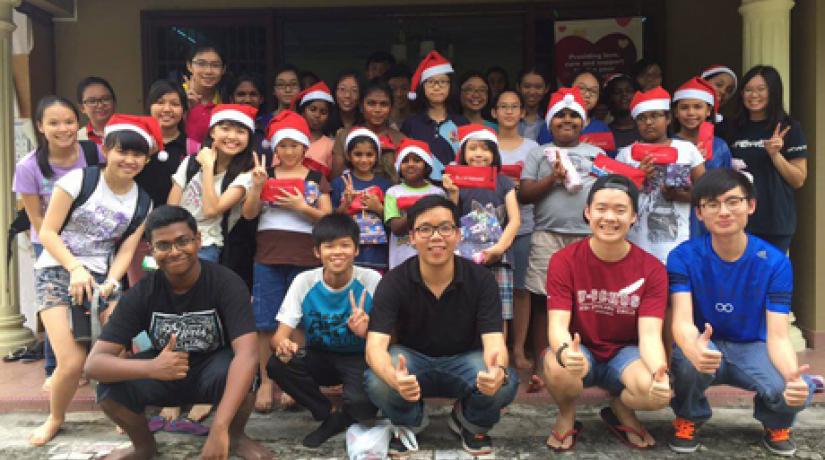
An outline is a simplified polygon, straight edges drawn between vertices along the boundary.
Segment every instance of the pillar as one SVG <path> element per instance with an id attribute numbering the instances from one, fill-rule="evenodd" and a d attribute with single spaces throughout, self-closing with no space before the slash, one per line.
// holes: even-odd
<path id="1" fill-rule="evenodd" d="M 794 0 L 743 0 L 739 10 L 743 18 L 743 54 L 742 65 L 743 73 L 755 65 L 772 65 L 778 70 L 783 82 L 785 109 L 789 110 L 790 93 L 790 11 L 794 5 Z"/>
<path id="2" fill-rule="evenodd" d="M 13 10 L 20 4 L 22 0 L 0 0 L 0 158 L 2 162 L 0 166 L 0 230 L 5 234 L 16 211 L 14 195 L 12 191 L 12 181 L 15 164 L 14 137 L 13 82 L 12 73 L 12 33 L 15 28 L 12 17 Z M 16 259 L 8 263 L 7 245 L 4 238 L 0 248 L 0 353 L 5 354 L 16 348 L 33 342 L 32 332 L 23 326 L 25 319 L 20 313 L 18 297 L 18 275 Z"/>

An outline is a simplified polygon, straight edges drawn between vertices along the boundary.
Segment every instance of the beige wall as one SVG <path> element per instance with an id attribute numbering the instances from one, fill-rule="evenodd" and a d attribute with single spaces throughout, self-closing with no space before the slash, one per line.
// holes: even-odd
<path id="1" fill-rule="evenodd" d="M 798 231 L 791 252 L 795 270 L 795 285 L 794 310 L 798 316 L 798 323 L 810 340 L 816 340 L 817 349 L 825 346 L 825 291 L 822 287 L 825 277 L 825 220 L 825 164 L 822 159 L 825 154 L 825 26 L 825 2 L 814 0 L 798 0 L 792 12 L 791 101 L 792 115 L 801 122 L 807 139 L 809 151 L 807 183 L 797 194 L 799 217 Z"/>

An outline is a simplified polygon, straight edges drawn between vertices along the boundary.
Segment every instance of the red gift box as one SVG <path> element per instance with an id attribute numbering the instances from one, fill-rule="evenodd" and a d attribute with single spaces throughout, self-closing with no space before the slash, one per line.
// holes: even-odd
<path id="1" fill-rule="evenodd" d="M 633 167 L 602 154 L 598 154 L 594 159 L 592 165 L 591 174 L 597 177 L 608 174 L 617 174 L 622 175 L 630 179 L 637 187 L 642 188 L 646 178 L 645 172 L 638 168 Z"/>
<path id="2" fill-rule="evenodd" d="M 443 174 L 448 174 L 453 183 L 460 188 L 483 188 L 492 190 L 496 189 L 497 172 L 495 167 L 460 166 L 456 165 L 447 165 Z"/>
<path id="3" fill-rule="evenodd" d="M 704 122 L 699 126 L 697 144 L 701 147 L 700 151 L 706 161 L 712 160 L 713 156 L 714 128 L 713 123 L 708 122 Z"/>
<path id="4" fill-rule="evenodd" d="M 362 197 L 366 194 L 377 196 L 379 200 L 382 204 L 384 200 L 384 194 L 380 187 L 373 185 L 363 190 L 358 192 L 351 203 L 347 211 L 350 214 L 356 214 L 367 208 L 366 207 L 362 200 Z"/>
<path id="5" fill-rule="evenodd" d="M 295 189 L 298 189 L 303 196 L 305 189 L 305 184 L 303 180 L 299 179 L 280 179 L 268 178 L 264 185 L 261 192 L 260 199 L 267 202 L 273 203 L 284 196 L 281 190 L 285 190 L 293 194 Z"/>
<path id="6" fill-rule="evenodd" d="M 595 133 L 582 134 L 579 141 L 590 144 L 600 148 L 606 152 L 608 152 L 616 150 L 615 139 L 612 132 L 599 132 Z"/>
<path id="7" fill-rule="evenodd" d="M 653 163 L 657 165 L 668 165 L 676 162 L 678 158 L 678 153 L 677 149 L 668 145 L 642 143 L 636 142 L 631 147 L 631 156 L 633 160 L 641 162 L 649 155 L 653 157 Z"/>
<path id="8" fill-rule="evenodd" d="M 399 210 L 404 210 L 408 209 L 414 205 L 417 201 L 424 197 L 429 195 L 415 195 L 413 196 L 406 196 L 397 198 L 396 203 Z"/>
<path id="9" fill-rule="evenodd" d="M 309 157 L 304 157 L 302 164 L 309 169 L 321 173 L 325 178 L 329 178 L 329 175 L 331 171 L 328 166 Z"/>
<path id="10" fill-rule="evenodd" d="M 501 165 L 501 173 L 508 177 L 509 177 L 517 181 L 521 180 L 521 175 L 523 168 L 523 164 L 514 164 L 510 165 Z"/>

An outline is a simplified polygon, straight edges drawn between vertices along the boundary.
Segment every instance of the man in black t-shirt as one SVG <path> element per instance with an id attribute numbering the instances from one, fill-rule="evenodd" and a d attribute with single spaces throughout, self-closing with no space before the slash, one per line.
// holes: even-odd
<path id="1" fill-rule="evenodd" d="M 408 210 L 409 238 L 419 254 L 387 273 L 376 288 L 366 345 L 366 358 L 370 368 L 366 373 L 366 386 L 369 397 L 394 424 L 419 432 L 426 426 L 422 397 L 443 397 L 457 399 L 448 421 L 450 427 L 461 439 L 465 450 L 474 455 L 484 455 L 493 451 L 488 432 L 499 420 L 500 410 L 514 399 L 518 384 L 515 371 L 508 368 L 508 356 L 502 330 L 501 304 L 496 281 L 488 269 L 454 254 L 459 239 L 457 207 L 450 201 L 441 196 L 426 196 Z M 397 437 L 390 441 L 390 456 L 404 456 L 408 450 Z M 392 335 L 397 340 L 390 346 Z"/>
<path id="2" fill-rule="evenodd" d="M 243 434 L 253 403 L 250 391 L 258 360 L 257 340 L 249 293 L 243 281 L 231 271 L 219 265 L 197 259 L 201 241 L 194 218 L 185 209 L 174 206 L 160 206 L 149 215 L 144 228 L 159 270 L 147 275 L 135 286 L 124 294 L 90 353 L 85 366 L 86 376 L 101 382 L 97 389 L 99 402 L 106 415 L 126 432 L 133 444 L 132 448 L 114 451 L 108 458 L 152 458 L 156 453 L 157 447 L 144 415 L 145 405 L 178 407 L 190 403 L 208 403 L 218 405 L 202 454 L 204 458 L 228 458 L 230 445 L 238 456 L 248 459 L 274 458 L 273 454 Z M 122 358 L 122 352 L 130 347 L 132 338 L 145 329 L 152 341 L 152 348 L 130 359 Z"/>

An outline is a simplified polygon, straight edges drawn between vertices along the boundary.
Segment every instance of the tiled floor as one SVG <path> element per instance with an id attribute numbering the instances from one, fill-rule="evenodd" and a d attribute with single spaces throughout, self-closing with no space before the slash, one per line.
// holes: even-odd
<path id="1" fill-rule="evenodd" d="M 21 363 L 0 363 L 0 412 L 35 411 L 48 411 L 48 394 L 40 389 L 44 378 L 42 361 L 27 364 Z M 711 388 L 709 397 L 713 405 L 738 406 L 751 404 L 752 393 L 725 386 Z M 96 410 L 93 393 L 90 384 L 79 388 L 79 389 L 69 409 L 71 411 L 83 411 Z M 809 350 L 800 354 L 799 363 L 811 365 L 812 374 L 825 374 L 825 350 Z M 516 402 L 523 404 L 549 404 L 553 401 L 545 391 L 537 393 L 525 393 L 526 385 L 522 383 Z M 598 404 L 605 400 L 606 393 L 598 389 L 588 389 L 583 396 L 585 404 Z M 816 398 L 816 402 L 825 403 L 825 395 L 820 394 Z M 520 373 L 521 381 L 526 382 L 529 376 L 525 373 Z"/>

